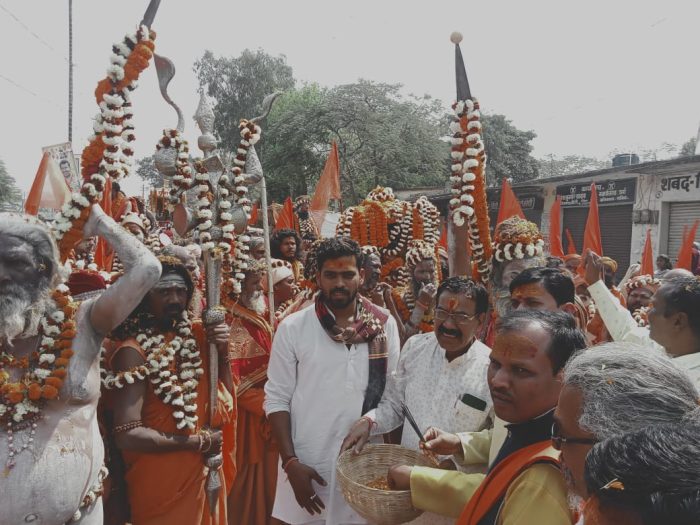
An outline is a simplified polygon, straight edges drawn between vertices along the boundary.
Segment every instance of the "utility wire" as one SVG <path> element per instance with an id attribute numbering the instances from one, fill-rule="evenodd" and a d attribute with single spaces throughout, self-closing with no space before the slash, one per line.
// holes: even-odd
<path id="1" fill-rule="evenodd" d="M 37 40 L 41 43 L 46 47 L 58 55 L 66 62 L 68 62 L 67 58 L 50 44 L 43 39 L 23 22 L 13 13 L 0 3 L 0 9 L 5 12 L 21 26 Z"/>
<path id="2" fill-rule="evenodd" d="M 58 103 L 52 100 L 42 96 L 29 89 L 0 73 L 0 78 L 19 89 L 28 93 L 35 97 L 60 109 L 65 111 L 65 106 L 61 105 Z"/>

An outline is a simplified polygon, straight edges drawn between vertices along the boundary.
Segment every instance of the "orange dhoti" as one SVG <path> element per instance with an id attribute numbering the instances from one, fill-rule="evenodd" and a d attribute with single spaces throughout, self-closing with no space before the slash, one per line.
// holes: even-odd
<path id="1" fill-rule="evenodd" d="M 238 397 L 237 452 L 236 456 L 237 472 L 229 498 L 229 525 L 267 525 L 271 515 L 275 497 L 279 455 L 277 448 L 271 438 L 269 425 L 265 419 L 263 408 L 264 392 L 262 388 L 251 388 Z"/>
<path id="2" fill-rule="evenodd" d="M 236 303 L 232 308 L 233 315 L 229 351 L 234 378 L 237 383 L 237 400 L 238 410 L 237 419 L 236 458 L 237 474 L 228 500 L 229 516 L 229 525 L 267 525 L 270 520 L 275 497 L 279 456 L 277 448 L 271 437 L 270 430 L 263 408 L 264 390 L 272 333 L 270 326 L 264 318 Z"/>
<path id="3" fill-rule="evenodd" d="M 209 381 L 206 373 L 200 379 L 197 388 L 197 403 L 198 429 L 204 426 L 221 429 L 223 433 L 223 465 L 219 472 L 222 484 L 215 515 L 210 514 L 205 487 L 208 470 L 203 454 L 196 451 L 179 451 L 156 453 L 144 453 L 129 451 L 122 451 L 126 469 L 125 476 L 131 513 L 131 525 L 227 525 L 227 496 L 235 475 L 235 410 L 234 399 L 221 382 L 218 386 L 218 402 L 213 424 L 208 426 L 208 396 Z M 186 435 L 192 432 L 177 429 L 172 406 L 164 403 L 156 396 L 149 382 L 146 392 L 141 413 L 143 426 L 165 433 Z M 193 329 L 201 354 L 203 368 L 207 371 L 207 346 L 201 324 L 195 323 Z M 138 346 L 135 341 L 120 346 Z"/>

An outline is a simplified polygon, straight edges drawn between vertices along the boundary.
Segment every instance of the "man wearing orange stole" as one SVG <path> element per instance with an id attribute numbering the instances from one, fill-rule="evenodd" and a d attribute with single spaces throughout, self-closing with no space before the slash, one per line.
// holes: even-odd
<path id="1" fill-rule="evenodd" d="M 278 451 L 271 437 L 269 426 L 263 409 L 264 387 L 267 380 L 267 370 L 272 340 L 272 328 L 264 316 L 267 309 L 262 284 L 265 269 L 262 261 L 252 260 L 248 265 L 238 302 L 232 305 L 230 313 L 232 317 L 229 344 L 229 358 L 237 391 L 238 412 L 237 417 L 236 455 L 237 475 L 228 500 L 229 512 L 228 525 L 266 525 L 270 522 L 277 481 Z"/>
<path id="2" fill-rule="evenodd" d="M 204 327 L 199 319 L 191 319 L 187 311 L 194 288 L 191 275 L 177 258 L 161 257 L 162 275 L 159 281 L 127 319 L 112 334 L 112 341 L 107 346 L 103 384 L 109 391 L 109 403 L 114 411 L 114 439 L 123 456 L 132 525 L 169 525 L 174 523 L 210 525 L 227 525 L 226 497 L 235 475 L 234 449 L 235 418 L 231 374 L 227 362 L 229 330 L 224 323 Z M 218 401 L 213 420 L 209 420 L 209 378 L 204 371 L 208 369 L 208 342 L 216 343 L 219 351 Z M 220 455 L 223 466 L 219 471 L 222 486 L 218 491 L 218 502 L 207 491 L 208 464 L 211 458 Z"/>

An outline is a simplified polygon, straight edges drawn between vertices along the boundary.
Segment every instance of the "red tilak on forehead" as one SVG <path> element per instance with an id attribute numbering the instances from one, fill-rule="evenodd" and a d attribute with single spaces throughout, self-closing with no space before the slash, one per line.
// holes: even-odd
<path id="1" fill-rule="evenodd" d="M 459 303 L 458 299 L 454 298 L 452 298 L 448 300 L 447 305 L 447 310 L 451 312 L 455 310 Z"/>

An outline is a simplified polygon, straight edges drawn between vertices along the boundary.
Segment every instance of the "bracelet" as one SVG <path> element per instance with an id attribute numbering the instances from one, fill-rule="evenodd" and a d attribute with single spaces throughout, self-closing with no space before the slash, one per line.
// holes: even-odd
<path id="1" fill-rule="evenodd" d="M 417 301 L 416 301 L 415 305 L 420 307 L 424 310 L 428 310 L 429 308 L 429 306 L 424 304 L 424 303 Z"/>
<path id="2" fill-rule="evenodd" d="M 370 425 L 369 426 L 370 430 L 374 427 L 378 426 L 377 425 L 377 422 L 373 420 L 369 417 L 368 416 L 364 416 L 360 418 L 359 421 L 368 421 Z"/>
<path id="3" fill-rule="evenodd" d="M 211 434 L 209 430 L 205 429 L 201 429 L 198 434 L 200 441 L 199 448 L 198 450 L 203 453 L 207 452 L 211 449 L 212 443 Z M 206 447 L 203 446 L 206 441 Z"/>
<path id="4" fill-rule="evenodd" d="M 113 433 L 117 434 L 118 433 L 122 433 L 142 426 L 143 424 L 141 420 L 136 420 L 124 424 L 115 426 L 113 429 Z"/>
<path id="5" fill-rule="evenodd" d="M 293 463 L 296 462 L 300 462 L 299 458 L 295 456 L 292 456 L 289 458 L 284 462 L 283 463 L 282 467 L 284 472 L 287 472 L 288 467 Z"/>

